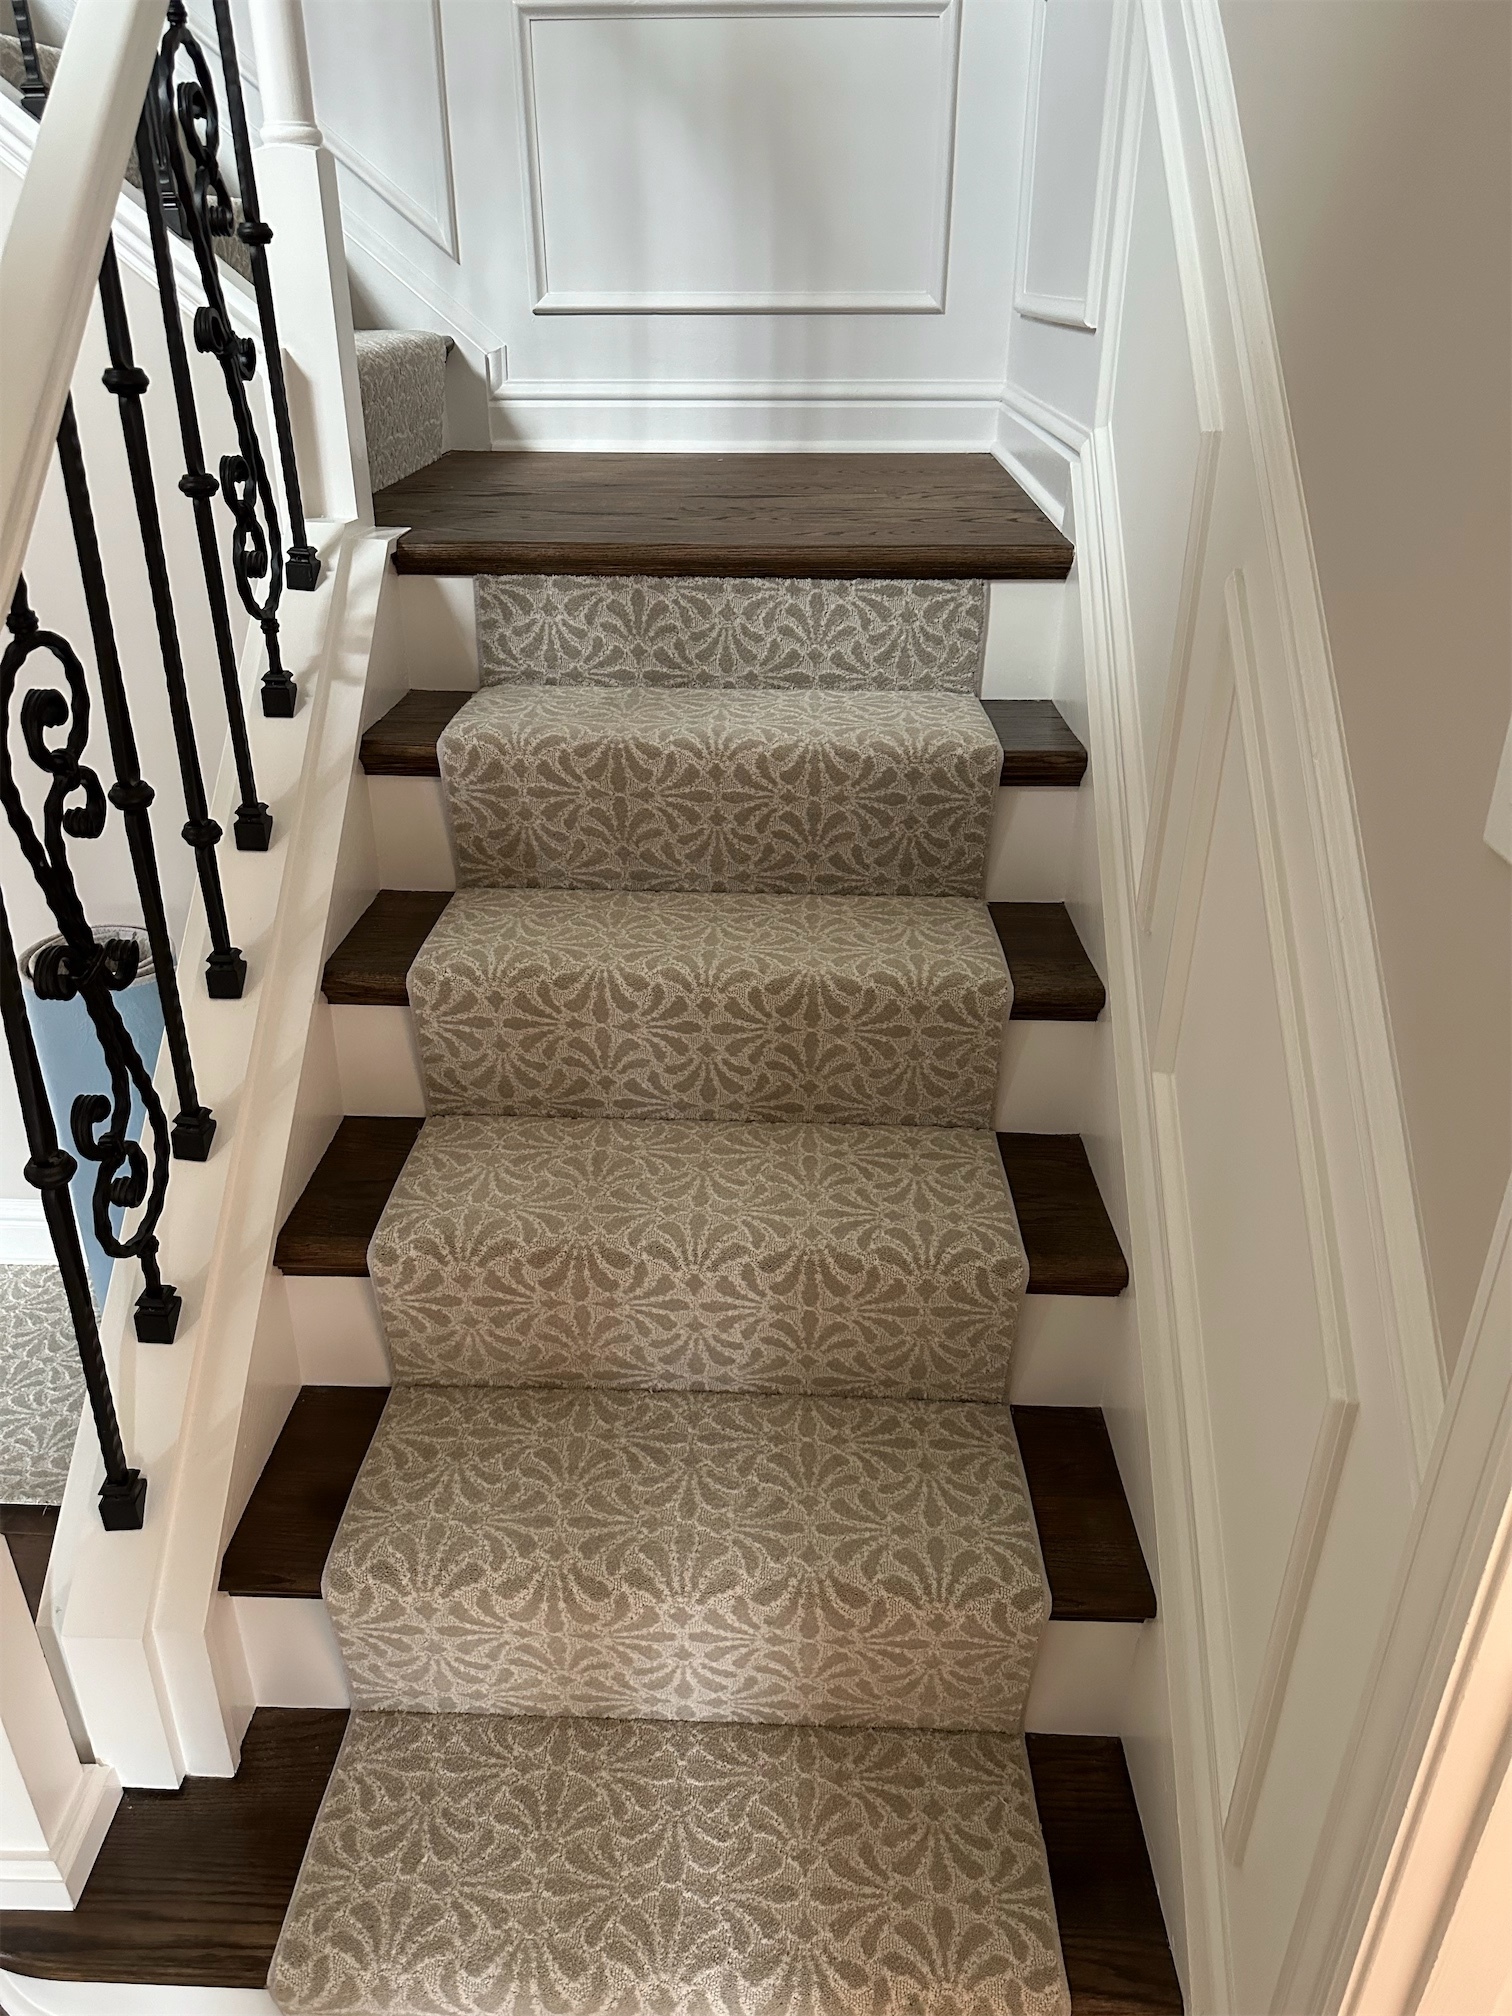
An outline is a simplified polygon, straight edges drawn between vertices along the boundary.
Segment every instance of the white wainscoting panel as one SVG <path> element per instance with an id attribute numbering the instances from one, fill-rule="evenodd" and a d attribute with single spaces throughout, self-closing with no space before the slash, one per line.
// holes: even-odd
<path id="1" fill-rule="evenodd" d="M 1036 0 L 1022 184 L 1015 308 L 1020 315 L 1083 330 L 1095 330 L 1099 322 L 1114 164 L 1114 100 L 1119 72 L 1113 49 L 1127 26 L 1127 14 L 1111 0 Z M 1104 110 L 1101 145 L 1087 147 L 1083 125 L 1091 107 Z"/>
<path id="2" fill-rule="evenodd" d="M 959 0 L 657 0 L 515 0 L 520 32 L 521 129 L 525 150 L 536 313 L 940 311 L 945 305 L 953 167 Z"/>

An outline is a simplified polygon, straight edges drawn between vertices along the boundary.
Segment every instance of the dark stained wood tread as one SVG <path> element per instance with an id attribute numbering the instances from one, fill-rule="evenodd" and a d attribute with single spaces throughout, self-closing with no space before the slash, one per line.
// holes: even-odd
<path id="1" fill-rule="evenodd" d="M 1156 1599 L 1102 1412 L 1095 1408 L 1031 1407 L 1015 1405 L 1012 1410 L 1051 1594 L 1051 1618 L 1070 1621 L 1146 1622 L 1156 1615 Z"/>
<path id="2" fill-rule="evenodd" d="M 450 892 L 382 890 L 326 961 L 322 992 L 333 1005 L 407 1005 L 406 975 L 414 958 L 450 900 Z"/>
<path id="3" fill-rule="evenodd" d="M 411 689 L 400 701 L 365 732 L 360 745 L 360 760 L 367 775 L 435 777 L 440 775 L 437 746 L 440 734 L 472 695 L 467 689 Z"/>
<path id="4" fill-rule="evenodd" d="M 387 1387 L 304 1387 L 295 1400 L 224 1555 L 219 1586 L 228 1595 L 256 1597 L 307 1597 L 320 1595 L 323 1568 L 343 1512 L 388 1397 Z"/>
<path id="5" fill-rule="evenodd" d="M 1076 786 L 1083 780 L 1088 754 L 1051 700 L 983 700 L 982 704 L 1003 746 L 1001 784 L 1020 786 Z M 472 695 L 468 690 L 413 689 L 364 734 L 361 745 L 361 763 L 367 775 L 439 777 L 438 745 L 440 734 Z"/>
<path id="6" fill-rule="evenodd" d="M 1000 783 L 1017 786 L 1078 786 L 1087 768 L 1087 750 L 1068 725 L 1053 701 L 1041 699 L 988 699 L 981 702 L 1004 750 Z"/>
<path id="7" fill-rule="evenodd" d="M 1102 1415 L 1095 1409 L 1012 1408 L 1057 1620 L 1143 1622 L 1155 1615 L 1155 1599 Z M 229 1595 L 319 1598 L 323 1569 L 341 1517 L 387 1398 L 386 1388 L 305 1387 L 297 1398 L 223 1558 L 220 1588 Z"/>
<path id="8" fill-rule="evenodd" d="M 1086 953 L 1063 904 L 991 903 L 988 907 L 1014 981 L 1013 1019 L 1096 1021 L 1106 1003 L 1104 986 Z M 326 999 L 336 1005 L 407 1006 L 407 970 L 450 899 L 448 892 L 384 890 L 328 958 L 322 983 Z"/>
<path id="9" fill-rule="evenodd" d="M 0 1533 L 10 1552 L 30 1615 L 36 1621 L 56 1531 L 60 1507 L 55 1506 L 0 1504 Z"/>
<path id="10" fill-rule="evenodd" d="M 54 1980 L 262 1989 L 310 1833 L 346 1727 L 347 1711 L 258 1708 L 244 1736 L 240 1771 L 234 1779 L 189 1778 L 179 1791 L 125 1791 L 78 1906 L 73 1912 L 6 1912 L 0 1922 L 0 1966 L 21 1975 Z"/>
<path id="11" fill-rule="evenodd" d="M 393 549 L 399 573 L 673 575 L 712 577 L 1058 579 L 1069 573 L 1073 546 L 989 453 L 606 454 L 452 451 L 373 499 L 378 524 L 407 527 Z"/>
<path id="12" fill-rule="evenodd" d="M 1181 2016 L 1183 1999 L 1122 1746 L 1117 1738 L 1029 1733 L 1027 1749 L 1074 2016 Z"/>
<path id="13" fill-rule="evenodd" d="M 349 1116 L 342 1120 L 305 1188 L 279 1232 L 273 1262 L 285 1275 L 367 1276 L 367 1245 L 423 1123 L 419 1118 Z"/>
<path id="14" fill-rule="evenodd" d="M 1079 1135 L 1000 1133 L 996 1139 L 1013 1196 L 1028 1261 L 1030 1292 L 1115 1297 L 1129 1285 L 1128 1267 Z"/>
<path id="15" fill-rule="evenodd" d="M 1014 996 L 1011 1014 L 1013 1019 L 1096 1021 L 1107 1001 L 1104 985 L 1081 942 L 1064 903 L 993 902 L 988 907 L 1013 978 Z"/>

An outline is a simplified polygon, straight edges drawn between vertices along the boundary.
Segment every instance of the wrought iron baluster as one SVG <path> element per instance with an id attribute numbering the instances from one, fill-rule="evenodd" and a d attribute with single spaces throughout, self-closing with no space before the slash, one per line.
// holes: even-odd
<path id="1" fill-rule="evenodd" d="M 265 715 L 288 717 L 295 711 L 296 685 L 282 662 L 278 613 L 283 587 L 283 558 L 277 509 L 245 387 L 256 367 L 256 350 L 250 338 L 237 338 L 231 325 L 213 243 L 232 232 L 234 212 L 218 163 L 219 117 L 205 54 L 190 29 L 182 0 L 170 0 L 167 28 L 155 67 L 150 94 L 154 115 L 147 123 L 161 183 L 165 175 L 187 226 L 207 303 L 194 314 L 194 344 L 220 364 L 237 434 L 239 453 L 220 458 L 220 492 L 233 518 L 232 561 L 239 597 L 262 629 L 269 661 L 260 693 Z M 174 84 L 179 55 L 186 57 L 193 75 Z M 260 599 L 252 586 L 266 577 L 267 586 Z M 143 163 L 144 184 L 152 170 Z"/>
<path id="2" fill-rule="evenodd" d="M 214 0 L 214 11 L 243 215 L 236 235 L 248 248 L 263 340 L 263 350 L 293 538 L 287 556 L 286 579 L 291 590 L 313 590 L 319 578 L 319 557 L 307 537 L 266 249 L 274 234 L 260 216 L 254 167 L 229 0 Z"/>
<path id="3" fill-rule="evenodd" d="M 89 738 L 90 702 L 82 664 L 64 637 L 41 628 L 20 583 L 6 621 L 12 636 L 0 658 L 0 802 L 64 940 L 45 948 L 34 962 L 33 980 L 39 999 L 81 999 L 100 1047 L 110 1084 L 109 1094 L 80 1093 L 69 1115 L 74 1148 L 98 1167 L 93 1188 L 94 1233 L 105 1254 L 140 1262 L 146 1285 L 136 1304 L 136 1330 L 140 1341 L 171 1343 L 181 1311 L 180 1297 L 160 1274 L 156 1231 L 166 1196 L 170 1165 L 169 1125 L 151 1079 L 113 998 L 135 980 L 140 956 L 135 938 L 97 941 L 82 904 L 66 846 L 69 839 L 97 839 L 106 827 L 107 797 L 97 774 L 83 759 Z M 60 686 L 37 686 L 26 692 L 19 709 L 23 743 L 34 767 L 49 780 L 39 835 L 17 787 L 10 745 L 12 706 L 21 670 L 38 653 L 51 657 L 62 681 Z M 142 1102 L 152 1155 L 128 1136 L 133 1091 Z M 117 1235 L 111 1223 L 111 1208 L 142 1209 L 134 1230 Z"/>
<path id="4" fill-rule="evenodd" d="M 197 1093 L 148 812 L 156 793 L 142 776 L 117 647 L 72 400 L 66 404 L 58 438 L 59 456 L 81 573 L 116 781 L 108 797 L 122 813 L 158 984 L 180 1108 L 172 1128 L 173 1153 L 180 1159 L 202 1161 L 208 1156 L 215 1129 L 214 1118 Z"/>
<path id="5" fill-rule="evenodd" d="M 235 843 L 242 851 L 265 851 L 270 843 L 273 823 L 269 808 L 258 798 L 211 503 L 220 486 L 205 465 L 192 377 L 181 323 L 176 281 L 156 166 L 160 154 L 152 135 L 150 110 L 145 108 L 138 130 L 138 152 L 186 469 L 178 487 L 192 502 L 241 802 L 234 820 Z"/>
<path id="6" fill-rule="evenodd" d="M 47 100 L 47 87 L 43 78 L 28 0 L 12 0 L 12 8 L 23 67 L 22 110 L 39 121 Z"/>
<path id="7" fill-rule="evenodd" d="M 216 852 L 223 831 L 209 811 L 183 663 L 159 517 L 142 402 L 149 380 L 133 359 L 126 308 L 113 244 L 107 243 L 98 286 L 111 363 L 102 383 L 117 398 L 168 694 L 187 816 L 182 835 L 193 850 L 212 943 L 206 964 L 207 989 L 214 999 L 239 999 L 246 981 L 246 961 L 231 940 Z"/>
<path id="8" fill-rule="evenodd" d="M 96 1322 L 86 1266 L 68 1188 L 78 1165 L 58 1141 L 26 1009 L 8 917 L 0 895 L 0 1010 L 25 1127 L 29 1156 L 23 1175 L 39 1192 L 68 1303 L 105 1470 L 105 1480 L 99 1493 L 101 1522 L 107 1530 L 139 1530 L 144 1523 L 146 1479 L 127 1463 Z"/>

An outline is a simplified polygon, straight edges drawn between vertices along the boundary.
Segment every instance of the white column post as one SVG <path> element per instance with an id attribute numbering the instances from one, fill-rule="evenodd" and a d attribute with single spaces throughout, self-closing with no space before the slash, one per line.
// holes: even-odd
<path id="1" fill-rule="evenodd" d="M 310 518 L 372 520 L 371 492 L 335 166 L 316 121 L 301 0 L 250 0 L 249 11 L 262 114 L 261 143 L 254 158 L 261 213 L 274 232 L 268 253 L 306 514 Z"/>
<path id="2" fill-rule="evenodd" d="M 0 1539 L 0 1910 L 71 1909 L 77 1902 L 120 1799 L 120 1784 L 113 1769 L 80 1762 L 7 1547 Z"/>

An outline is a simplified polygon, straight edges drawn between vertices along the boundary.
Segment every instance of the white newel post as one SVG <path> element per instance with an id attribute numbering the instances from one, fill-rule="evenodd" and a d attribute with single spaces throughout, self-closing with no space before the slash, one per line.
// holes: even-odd
<path id="1" fill-rule="evenodd" d="M 261 213 L 274 232 L 268 254 L 288 384 L 289 404 L 307 518 L 372 520 L 372 505 L 335 165 L 316 122 L 301 0 L 248 0 L 262 113 L 261 144 L 254 159 Z"/>
<path id="2" fill-rule="evenodd" d="M 0 1910 L 70 1909 L 76 1904 L 120 1798 L 120 1784 L 113 1769 L 79 1760 L 7 1547 L 0 1541 Z"/>

